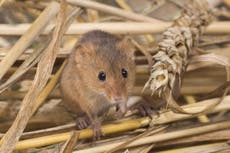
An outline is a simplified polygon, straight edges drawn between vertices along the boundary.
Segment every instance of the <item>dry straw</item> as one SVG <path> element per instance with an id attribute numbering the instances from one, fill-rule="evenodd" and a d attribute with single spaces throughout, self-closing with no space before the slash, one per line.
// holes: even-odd
<path id="1" fill-rule="evenodd" d="M 20 24 L 16 26 L 11 26 L 0 23 L 0 35 L 7 36 L 22 36 L 8 52 L 8 48 L 1 48 L 1 51 L 6 50 L 1 54 L 0 73 L 0 78 L 13 73 L 5 83 L 1 84 L 0 91 L 3 91 L 15 82 L 27 71 L 30 75 L 30 79 L 35 73 L 35 77 L 32 86 L 28 92 L 8 91 L 4 92 L 0 95 L 0 99 L 12 98 L 19 99 L 24 99 L 21 108 L 13 124 L 1 141 L 1 145 L 0 153 L 10 153 L 13 149 L 20 150 L 46 146 L 63 142 L 60 153 L 72 152 L 75 145 L 81 139 L 92 138 L 93 134 L 91 129 L 53 134 L 53 133 L 73 127 L 73 124 L 21 134 L 22 133 L 30 117 L 47 98 L 60 98 L 60 93 L 55 88 L 65 63 L 64 61 L 57 72 L 51 77 L 51 73 L 56 57 L 62 60 L 69 54 L 70 50 L 60 49 L 61 38 L 64 33 L 72 35 L 78 35 L 93 29 L 100 29 L 117 34 L 153 34 L 160 33 L 165 31 L 163 41 L 159 43 L 157 50 L 152 50 L 152 48 L 146 48 L 135 40 L 131 41 L 143 54 L 136 57 L 137 66 L 136 70 L 138 77 L 137 81 L 142 84 L 148 79 L 149 69 L 149 65 L 152 66 L 152 74 L 148 84 L 155 93 L 165 93 L 165 91 L 175 91 L 180 88 L 180 82 L 185 71 L 191 71 L 212 65 L 210 60 L 217 64 L 228 67 L 230 54 L 228 54 L 230 48 L 224 47 L 225 53 L 221 55 L 229 57 L 225 58 L 218 56 L 224 50 L 208 50 L 211 52 L 216 52 L 215 55 L 211 54 L 190 58 L 191 53 L 195 47 L 199 46 L 198 39 L 203 33 L 210 34 L 230 33 L 229 26 L 230 22 L 215 22 L 207 26 L 211 22 L 212 14 L 210 8 L 206 5 L 204 1 L 188 4 L 187 9 L 175 23 L 164 22 L 142 15 L 135 13 L 124 0 L 115 0 L 122 9 L 92 1 L 84 0 L 66 0 L 73 6 L 78 6 L 87 8 L 87 13 L 89 20 L 95 23 L 79 23 L 73 24 L 68 28 L 73 19 L 69 20 L 66 13 L 65 8 L 67 4 L 62 0 L 60 9 L 60 3 L 54 2 L 50 2 L 49 6 L 44 10 L 33 24 Z M 82 153 L 91 152 L 113 152 L 132 147 L 141 146 L 147 148 L 141 151 L 148 153 L 152 148 L 186 143 L 203 142 L 208 140 L 208 138 L 213 137 L 212 141 L 226 141 L 229 137 L 220 137 L 229 132 L 230 124 L 228 121 L 197 127 L 163 133 L 165 126 L 158 129 L 148 131 L 133 137 L 129 133 L 125 133 L 127 139 L 120 139 L 120 143 L 108 140 L 107 144 L 79 150 L 75 153 L 82 152 Z M 215 107 L 204 114 L 224 113 L 230 109 L 230 96 L 222 97 L 221 101 L 217 98 L 196 102 L 193 96 L 185 96 L 186 100 L 193 103 L 180 107 L 171 103 L 171 107 L 184 114 L 178 113 L 168 110 L 160 112 L 160 116 L 154 115 L 147 117 L 126 120 L 122 122 L 107 124 L 101 127 L 107 137 L 111 134 L 120 133 L 142 128 L 146 129 L 147 126 L 153 126 L 171 123 L 178 121 L 186 120 L 197 117 L 202 122 L 211 122 L 206 116 L 198 116 L 197 112 L 203 111 L 206 107 L 211 105 Z M 185 85 L 181 90 L 183 94 L 198 94 L 210 92 L 223 79 L 216 76 L 214 80 L 210 79 L 203 79 L 204 86 L 198 88 L 193 84 L 194 80 L 198 80 L 202 78 L 192 78 L 200 72 L 194 71 L 189 78 L 187 78 Z M 111 15 L 118 16 L 130 21 L 127 22 L 115 22 L 96 23 L 100 20 L 98 11 Z M 26 50 L 36 38 L 40 34 L 51 36 L 45 39 L 46 43 L 36 49 L 32 49 Z M 204 42 L 203 46 L 218 44 L 229 42 L 229 37 L 220 41 Z M 218 149 L 227 149 L 226 143 L 209 144 L 209 146 Z M 137 84 L 132 92 L 133 95 L 140 95 L 143 85 Z M 19 67 L 14 67 L 10 68 L 15 61 L 20 59 L 26 61 Z M 48 25 L 49 21 L 53 19 L 58 12 L 58 16 L 56 22 Z M 146 42 L 152 42 L 153 38 L 149 35 L 145 35 Z M 142 95 L 150 97 L 152 91 L 148 89 Z M 182 150 L 171 150 L 174 151 L 183 151 L 197 148 L 182 148 Z M 76 9 L 72 14 L 77 14 L 83 9 Z M 161 82 L 166 78 L 169 80 L 165 84 Z M 38 63 L 38 68 L 30 68 L 37 63 Z M 24 140 L 17 142 L 22 135 Z M 218 106 L 212 104 L 217 102 L 221 102 Z M 158 71 L 167 72 L 162 75 Z M 198 146 L 198 150 L 206 146 Z M 148 135 L 154 132 L 158 134 L 152 135 Z M 212 74 L 212 71 L 207 71 L 208 74 Z M 152 60 L 150 55 L 154 55 Z M 178 87 L 174 87 L 178 83 Z M 203 134 L 199 136 L 196 134 Z"/>
<path id="2" fill-rule="evenodd" d="M 1 144 L 0 153 L 11 153 L 15 145 L 22 133 L 28 121 L 32 114 L 32 109 L 36 99 L 48 80 L 52 69 L 55 58 L 55 55 L 58 49 L 60 41 L 60 37 L 62 34 L 63 20 L 65 17 L 65 12 L 59 12 L 59 17 L 58 22 L 53 34 L 53 38 L 51 42 L 47 48 L 46 52 L 41 59 L 38 65 L 37 73 L 36 73 L 34 81 L 30 89 L 27 94 L 24 98 L 21 108 L 12 126 L 11 127 L 1 140 Z M 44 22 L 39 21 L 41 20 L 36 20 L 34 24 L 37 26 L 31 28 L 14 46 L 11 51 L 15 48 L 19 48 L 16 53 L 10 51 L 5 58 L 1 61 L 0 66 L 5 67 L 1 72 L 1 78 L 7 70 L 13 63 L 16 59 L 28 46 L 41 31 L 41 27 L 45 26 Z M 46 23 L 58 12 L 59 8 L 59 4 L 53 1 L 44 11 L 41 15 L 42 15 L 42 19 L 45 19 Z M 48 19 L 47 14 L 51 14 L 48 12 L 52 12 L 50 17 Z M 61 11 L 63 11 L 64 7 L 63 5 Z M 8 57 L 13 60 L 7 60 Z M 25 41 L 25 45 L 21 44 Z M 13 58 L 12 58 L 10 54 L 13 54 Z M 6 64 L 5 61 L 8 63 L 10 64 Z"/>
<path id="3" fill-rule="evenodd" d="M 104 125 L 102 127 L 103 132 L 107 135 L 136 129 L 150 125 L 157 125 L 164 124 L 177 121 L 188 119 L 196 117 L 197 116 L 185 114 L 178 114 L 171 111 L 167 111 L 165 112 L 160 113 L 159 117 L 155 116 L 152 116 L 153 120 L 152 120 L 148 117 L 124 121 L 119 123 Z M 53 134 L 46 136 L 38 137 L 30 139 L 20 141 L 16 144 L 15 149 L 17 150 L 30 149 L 28 148 L 40 147 L 44 146 L 58 143 L 66 141 L 70 138 L 71 134 L 71 132 L 67 132 L 63 133 Z M 200 111 L 205 108 L 206 105 L 211 105 L 209 104 L 216 100 L 217 99 L 209 99 L 211 100 L 207 100 L 193 104 L 191 104 L 183 106 L 183 109 L 191 111 Z M 227 102 L 230 100 L 230 96 L 227 96 L 223 102 L 219 105 L 211 112 L 208 113 L 214 113 L 222 111 L 229 110 L 230 108 L 230 104 Z M 79 139 L 82 139 L 91 138 L 93 135 L 92 129 L 87 129 L 79 131 L 80 132 Z M 120 145 L 123 143 L 119 144 Z M 114 147 L 117 145 L 113 146 Z"/>

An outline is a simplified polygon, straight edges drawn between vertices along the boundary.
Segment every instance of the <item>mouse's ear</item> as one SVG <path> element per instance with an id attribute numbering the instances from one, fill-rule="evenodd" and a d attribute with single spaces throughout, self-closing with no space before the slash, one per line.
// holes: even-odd
<path id="1" fill-rule="evenodd" d="M 136 50 L 135 46 L 132 44 L 130 39 L 128 38 L 123 38 L 118 44 L 118 46 L 119 50 L 123 52 L 129 57 L 134 60 L 135 57 L 134 54 Z"/>
<path id="2" fill-rule="evenodd" d="M 80 63 L 81 62 L 85 60 L 83 59 L 89 58 L 87 57 L 91 56 L 92 52 L 92 45 L 89 44 L 85 45 L 77 44 L 74 48 L 74 59 L 76 63 Z"/>

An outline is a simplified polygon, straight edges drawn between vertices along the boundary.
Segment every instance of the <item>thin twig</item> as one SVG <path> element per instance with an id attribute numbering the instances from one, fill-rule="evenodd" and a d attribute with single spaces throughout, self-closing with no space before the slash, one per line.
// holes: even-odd
<path id="1" fill-rule="evenodd" d="M 99 29 L 116 34 L 157 34 L 161 33 L 167 29 L 171 24 L 172 23 L 157 23 L 135 22 L 107 22 L 105 23 L 82 23 L 72 24 L 65 34 L 70 35 L 78 35 L 83 34 L 91 30 Z M 17 26 L 13 26 L 8 24 L 0 24 L 0 29 L 3 29 L 0 31 L 0 35 L 11 36 L 23 35 L 26 31 L 30 28 L 31 24 L 17 24 Z M 214 22 L 209 26 L 205 29 L 204 34 L 230 34 L 230 22 L 228 21 L 221 21 L 217 22 Z M 51 24 L 46 27 L 42 33 L 43 34 L 48 34 L 51 29 L 56 25 L 52 24 Z"/>
<path id="2" fill-rule="evenodd" d="M 150 135 L 155 134 L 159 132 L 161 132 L 161 131 L 166 129 L 166 127 L 162 127 L 155 129 L 153 128 L 149 129 L 143 133 L 140 134 L 131 139 L 130 139 L 127 141 L 121 144 L 120 145 L 113 148 L 106 152 L 104 153 L 112 153 L 117 151 L 123 148 L 124 148 L 129 144 L 135 141 L 148 135 L 151 133 L 152 134 Z"/>
<path id="3" fill-rule="evenodd" d="M 143 21 L 147 22 L 162 23 L 162 21 L 149 17 L 135 13 L 129 12 L 115 7 L 111 6 L 96 2 L 87 0 L 81 1 L 83 0 L 67 0 L 67 2 L 73 5 L 80 6 L 80 7 L 84 7 L 97 10 L 100 11 L 114 15 L 115 15 L 129 19 L 135 21 Z"/>

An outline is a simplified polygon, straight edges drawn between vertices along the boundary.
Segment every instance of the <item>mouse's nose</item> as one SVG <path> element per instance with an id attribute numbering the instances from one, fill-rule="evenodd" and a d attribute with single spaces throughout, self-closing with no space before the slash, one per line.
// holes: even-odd
<path id="1" fill-rule="evenodd" d="M 119 84 L 113 84 L 113 86 L 109 89 L 111 89 L 109 94 L 111 95 L 109 96 L 111 101 L 113 102 L 111 103 L 116 103 L 125 102 L 127 99 L 127 93 L 125 89 L 124 87 L 123 89 L 123 86 Z"/>

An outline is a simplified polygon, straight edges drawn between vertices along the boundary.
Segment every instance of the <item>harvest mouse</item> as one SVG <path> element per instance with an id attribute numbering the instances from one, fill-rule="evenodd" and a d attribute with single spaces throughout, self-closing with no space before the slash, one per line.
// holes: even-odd
<path id="1" fill-rule="evenodd" d="M 121 117 L 127 111 L 127 101 L 129 92 L 133 86 L 135 79 L 135 68 L 134 53 L 135 49 L 128 39 L 123 39 L 112 34 L 99 30 L 95 30 L 86 33 L 82 36 L 69 56 L 68 61 L 63 71 L 60 82 L 61 93 L 62 93 L 64 102 L 73 111 L 77 114 L 77 125 L 78 129 L 83 129 L 92 126 L 94 135 L 97 138 L 103 134 L 101 130 L 101 123 L 104 119 L 104 115 L 108 110 L 112 106 L 116 107 L 117 111 L 116 115 Z"/>

